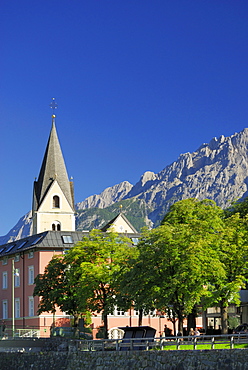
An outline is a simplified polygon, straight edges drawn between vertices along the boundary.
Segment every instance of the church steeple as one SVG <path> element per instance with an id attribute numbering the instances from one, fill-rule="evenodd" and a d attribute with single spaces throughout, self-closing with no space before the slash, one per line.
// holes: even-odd
<path id="1" fill-rule="evenodd" d="M 53 113 L 52 118 L 52 126 L 45 153 L 39 175 L 38 180 L 34 182 L 33 207 L 33 232 L 36 233 L 48 230 L 58 230 L 75 231 L 75 219 L 73 185 L 69 180 L 55 125 L 55 116 Z M 54 104 L 58 105 L 54 101 L 52 107 L 54 110 Z"/>

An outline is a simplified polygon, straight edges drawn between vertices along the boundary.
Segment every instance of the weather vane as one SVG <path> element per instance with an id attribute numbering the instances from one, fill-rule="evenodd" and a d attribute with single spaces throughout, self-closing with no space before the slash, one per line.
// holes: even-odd
<path id="1" fill-rule="evenodd" d="M 56 108 L 57 110 L 58 105 L 55 100 L 55 98 L 52 98 L 52 101 L 49 106 L 50 106 L 50 107 L 53 111 L 53 116 L 55 116 L 54 112 L 55 110 Z"/>

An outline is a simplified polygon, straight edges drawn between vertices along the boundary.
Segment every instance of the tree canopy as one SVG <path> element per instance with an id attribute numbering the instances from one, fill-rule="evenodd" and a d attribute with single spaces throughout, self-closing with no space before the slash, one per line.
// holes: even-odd
<path id="1" fill-rule="evenodd" d="M 116 304 L 116 296 L 118 292 L 120 275 L 128 265 L 127 261 L 137 255 L 136 247 L 132 246 L 130 239 L 113 232 L 104 233 L 97 230 L 92 230 L 89 235 L 71 249 L 69 251 L 65 258 L 66 262 L 70 267 L 71 272 L 79 276 L 80 289 L 83 299 L 86 300 L 86 307 L 92 312 L 102 312 L 104 322 L 105 336 L 106 338 L 108 328 L 107 315 L 113 311 Z"/>
<path id="2" fill-rule="evenodd" d="M 74 326 L 78 326 L 78 322 L 79 316 L 86 312 L 86 307 L 80 293 L 80 288 L 78 279 L 78 275 L 69 273 L 68 265 L 63 255 L 55 255 L 45 268 L 44 273 L 36 276 L 35 281 L 35 286 L 33 295 L 40 297 L 38 308 L 38 314 L 51 311 L 54 315 L 56 312 L 56 307 L 60 307 L 61 311 L 66 312 L 74 317 Z"/>
<path id="3" fill-rule="evenodd" d="M 130 239 L 113 232 L 104 233 L 98 230 L 92 230 L 87 237 L 70 249 L 66 255 L 60 256 L 56 256 L 50 261 L 43 274 L 38 275 L 35 280 L 36 287 L 33 294 L 41 297 L 38 312 L 39 314 L 44 311 L 51 311 L 55 313 L 57 305 L 63 311 L 73 315 L 77 323 L 79 315 L 88 311 L 102 313 L 104 323 L 105 337 L 107 337 L 108 326 L 107 315 L 114 310 L 116 303 L 116 296 L 118 292 L 121 273 L 124 273 L 126 267 L 128 267 L 127 261 L 137 256 L 137 249 L 132 244 Z"/>
<path id="4" fill-rule="evenodd" d="M 248 257 L 248 216 L 246 216 L 246 204 L 235 206 L 231 211 L 225 212 L 211 200 L 186 199 L 173 204 L 159 227 L 151 230 L 144 229 L 137 248 L 132 245 L 130 239 L 113 232 L 104 233 L 98 230 L 93 230 L 63 256 L 56 256 L 50 261 L 43 274 L 36 276 L 34 294 L 41 297 L 38 312 L 49 311 L 55 312 L 57 305 L 63 311 L 72 314 L 77 322 L 79 315 L 86 311 L 102 313 L 104 323 L 105 337 L 107 337 L 108 325 L 107 316 L 117 307 L 127 309 L 132 305 L 135 309 L 147 313 L 155 308 L 168 314 L 174 322 L 178 319 L 179 331 L 183 332 L 183 319 L 194 312 L 198 304 L 205 308 L 217 305 L 221 306 L 222 328 L 223 333 L 227 332 L 227 308 L 230 303 L 239 303 L 239 291 L 247 279 Z"/>
<path id="5" fill-rule="evenodd" d="M 146 309 L 154 307 L 170 314 L 173 319 L 177 318 L 179 322 L 179 331 L 182 331 L 183 319 L 193 311 L 196 305 L 200 304 L 207 307 L 217 304 L 226 307 L 230 302 L 238 303 L 238 293 L 246 278 L 247 235 L 245 221 L 240 219 L 238 214 L 225 220 L 223 209 L 216 206 L 215 202 L 208 200 L 187 199 L 173 204 L 164 218 L 161 225 L 155 229 L 144 231 L 138 247 L 139 253 L 137 260 L 132 262 L 130 270 L 126 273 L 122 285 L 125 293 L 133 297 L 135 308 L 142 308 Z M 222 309 L 222 324 L 223 332 L 227 331 L 226 322 L 226 311 Z"/>

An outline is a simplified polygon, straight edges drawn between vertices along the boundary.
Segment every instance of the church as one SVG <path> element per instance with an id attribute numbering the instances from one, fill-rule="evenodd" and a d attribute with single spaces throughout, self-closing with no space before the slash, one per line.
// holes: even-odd
<path id="1" fill-rule="evenodd" d="M 32 235 L 0 246 L 0 318 L 7 327 L 9 335 L 21 336 L 34 331 L 37 336 L 49 336 L 51 325 L 54 319 L 53 315 L 47 312 L 37 315 L 37 309 L 40 297 L 33 297 L 34 279 L 37 275 L 44 272 L 45 267 L 54 255 L 64 253 L 86 235 L 88 231 L 76 231 L 75 226 L 74 190 L 73 182 L 69 180 L 56 128 L 56 115 L 52 114 L 52 126 L 38 178 L 34 181 L 33 190 L 32 219 Z M 117 309 L 109 317 L 109 337 L 113 338 L 119 335 L 118 327 L 138 326 L 138 313 L 132 309 L 126 312 Z M 129 238 L 131 243 L 137 244 L 139 234 L 121 211 L 101 229 L 106 233 L 110 227 L 116 232 L 123 233 Z M 165 324 L 172 327 L 172 324 L 163 316 L 152 313 L 143 319 L 143 325 L 149 325 L 155 327 L 158 335 L 162 332 Z M 55 326 L 65 326 L 70 324 L 70 316 L 58 310 L 55 316 Z M 102 314 L 93 314 L 92 319 L 92 329 L 94 338 L 102 325 Z M 56 104 L 53 100 L 52 104 Z"/>

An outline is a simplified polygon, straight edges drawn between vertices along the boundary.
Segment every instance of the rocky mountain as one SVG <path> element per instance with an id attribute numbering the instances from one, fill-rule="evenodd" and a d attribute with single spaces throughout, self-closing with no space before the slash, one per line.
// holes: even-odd
<path id="1" fill-rule="evenodd" d="M 76 209 L 80 210 L 98 207 L 99 208 L 104 208 L 109 206 L 123 198 L 128 194 L 133 187 L 134 186 L 127 181 L 125 181 L 118 184 L 107 188 L 101 193 L 97 195 L 93 195 L 87 198 L 82 202 L 77 203 L 76 205 Z"/>
<path id="2" fill-rule="evenodd" d="M 82 230 L 100 227 L 111 219 L 118 211 L 118 207 L 122 204 L 123 212 L 138 230 L 145 225 L 152 227 L 157 226 L 164 215 L 172 204 L 176 201 L 192 197 L 200 199 L 213 199 L 220 207 L 225 208 L 234 200 L 248 196 L 248 128 L 229 137 L 214 138 L 207 144 L 202 144 L 195 152 L 181 154 L 177 160 L 157 174 L 149 171 L 145 172 L 134 186 L 126 181 L 108 188 L 98 195 L 92 195 L 76 205 L 77 213 L 77 229 Z M 23 237 L 31 225 L 27 215 L 4 237 L 0 238 L 0 244 L 4 240 Z"/>
<path id="3" fill-rule="evenodd" d="M 32 215 L 32 211 L 29 211 L 29 212 L 22 217 L 21 217 L 17 223 L 5 236 L 1 236 L 0 239 L 0 245 L 16 240 L 20 239 L 29 235 L 32 233 L 32 224 L 31 220 Z"/>

